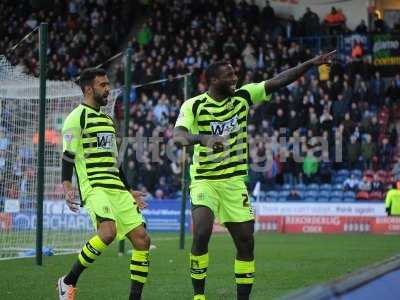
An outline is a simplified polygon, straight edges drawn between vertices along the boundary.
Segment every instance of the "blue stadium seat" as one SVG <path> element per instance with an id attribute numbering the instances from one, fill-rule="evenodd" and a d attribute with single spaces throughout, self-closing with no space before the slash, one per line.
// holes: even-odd
<path id="1" fill-rule="evenodd" d="M 318 196 L 318 191 L 312 190 L 306 190 L 304 193 L 304 197 L 314 197 L 314 198 Z"/>
<path id="2" fill-rule="evenodd" d="M 306 188 L 307 187 L 303 184 L 296 184 L 295 187 L 295 189 L 301 191 L 301 190 L 305 190 Z"/>
<path id="3" fill-rule="evenodd" d="M 343 197 L 344 193 L 343 191 L 339 190 L 335 190 L 331 192 L 331 197 Z"/>
<path id="4" fill-rule="evenodd" d="M 349 177 L 350 173 L 350 171 L 346 169 L 342 169 L 337 172 L 337 176 Z"/>
<path id="5" fill-rule="evenodd" d="M 285 184 L 283 185 L 282 186 L 282 190 L 290 190 L 292 187 L 293 186 L 289 184 Z"/>
<path id="6" fill-rule="evenodd" d="M 335 190 L 343 190 L 343 184 L 339 183 L 337 184 L 335 184 L 334 187 Z"/>
<path id="7" fill-rule="evenodd" d="M 361 178 L 362 176 L 362 171 L 358 169 L 354 169 L 356 170 L 352 170 L 351 173 L 353 175 L 357 178 Z"/>
<path id="8" fill-rule="evenodd" d="M 341 184 L 349 177 L 347 176 L 341 176 L 339 175 L 334 178 L 334 183 L 337 184 Z"/>
<path id="9" fill-rule="evenodd" d="M 289 195 L 290 191 L 288 190 L 284 190 L 279 193 L 279 197 L 281 197 L 285 198 Z"/>
<path id="10" fill-rule="evenodd" d="M 317 197 L 317 202 L 329 202 L 329 197 L 322 196 L 318 196 L 320 197 Z"/>
<path id="11" fill-rule="evenodd" d="M 311 184 L 307 186 L 307 189 L 310 190 L 319 190 L 319 185 L 317 184 Z"/>
<path id="12" fill-rule="evenodd" d="M 266 196 L 266 201 L 269 202 L 277 202 L 278 201 L 278 197 L 272 196 Z"/>
<path id="13" fill-rule="evenodd" d="M 353 197 L 354 198 L 348 197 L 347 197 L 343 199 L 343 202 L 354 202 L 357 200 Z"/>
<path id="14" fill-rule="evenodd" d="M 304 200 L 304 202 L 316 202 L 316 198 L 314 197 L 305 197 Z"/>
<path id="15" fill-rule="evenodd" d="M 319 197 L 330 197 L 332 191 L 330 190 L 323 190 L 319 191 Z"/>
<path id="16" fill-rule="evenodd" d="M 338 202 L 342 202 L 342 198 L 340 197 L 332 197 L 328 200 L 331 202 L 336 202 L 334 203 Z"/>
<path id="17" fill-rule="evenodd" d="M 272 191 L 267 191 L 266 195 L 272 197 L 277 197 L 278 196 L 278 192 L 274 190 L 270 190 Z"/>
<path id="18" fill-rule="evenodd" d="M 344 191 L 344 196 L 350 198 L 355 198 L 356 195 L 355 192 L 351 191 L 346 191 L 345 193 Z"/>
<path id="19" fill-rule="evenodd" d="M 332 185 L 330 184 L 323 184 L 321 185 L 320 186 L 320 190 L 331 190 L 332 189 Z"/>

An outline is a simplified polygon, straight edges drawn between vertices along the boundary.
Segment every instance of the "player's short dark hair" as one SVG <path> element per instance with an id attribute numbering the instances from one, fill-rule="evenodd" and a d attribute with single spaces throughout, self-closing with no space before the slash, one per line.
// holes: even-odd
<path id="1" fill-rule="evenodd" d="M 79 77 L 78 83 L 84 93 L 84 88 L 89 85 L 93 84 L 95 77 L 100 76 L 106 76 L 107 74 L 105 70 L 101 68 L 87 68 L 82 71 Z"/>
<path id="2" fill-rule="evenodd" d="M 209 85 L 211 81 L 211 79 L 216 77 L 220 74 L 219 73 L 221 67 L 229 65 L 229 63 L 225 61 L 218 61 L 214 63 L 213 63 L 207 68 L 205 73 L 206 77 L 207 84 Z"/>

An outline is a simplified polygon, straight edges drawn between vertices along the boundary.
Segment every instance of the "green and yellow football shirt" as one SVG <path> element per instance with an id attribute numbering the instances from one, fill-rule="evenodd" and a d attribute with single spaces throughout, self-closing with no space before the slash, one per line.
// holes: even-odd
<path id="1" fill-rule="evenodd" d="M 271 94 L 266 94 L 264 82 L 256 83 L 248 84 L 235 91 L 234 95 L 222 101 L 216 101 L 206 93 L 201 94 L 184 102 L 181 108 L 175 127 L 184 127 L 192 134 L 198 134 L 217 135 L 221 136 L 229 135 L 228 145 L 223 151 L 217 152 L 204 145 L 196 144 L 194 147 L 193 160 L 190 169 L 191 177 L 192 181 L 203 180 L 214 180 L 229 179 L 235 177 L 247 175 L 248 163 L 247 118 L 250 106 L 257 103 L 270 100 Z"/>
<path id="2" fill-rule="evenodd" d="M 62 131 L 63 137 L 63 150 L 64 154 L 74 159 L 75 169 L 79 184 L 82 200 L 84 200 L 90 191 L 96 187 L 120 190 L 126 190 L 124 185 L 119 176 L 118 163 L 118 152 L 116 142 L 116 136 L 115 127 L 112 119 L 107 115 L 85 104 L 81 104 L 72 111 L 65 120 Z"/>

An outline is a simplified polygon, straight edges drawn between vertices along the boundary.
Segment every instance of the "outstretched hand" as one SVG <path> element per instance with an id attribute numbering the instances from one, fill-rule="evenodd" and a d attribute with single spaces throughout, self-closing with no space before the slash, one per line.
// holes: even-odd
<path id="1" fill-rule="evenodd" d="M 312 59 L 311 60 L 312 63 L 317 66 L 320 65 L 325 64 L 329 64 L 334 56 L 336 55 L 337 51 L 338 50 L 334 50 L 328 53 L 326 53 L 317 56 Z"/>
<path id="2" fill-rule="evenodd" d="M 147 207 L 147 204 L 144 199 L 147 195 L 145 192 L 130 190 L 132 191 L 130 191 L 136 202 L 139 209 L 143 209 Z"/>

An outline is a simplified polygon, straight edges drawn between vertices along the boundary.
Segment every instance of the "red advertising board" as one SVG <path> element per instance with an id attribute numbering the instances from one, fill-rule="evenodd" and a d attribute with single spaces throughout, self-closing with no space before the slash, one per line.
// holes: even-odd
<path id="1" fill-rule="evenodd" d="M 400 234 L 400 217 L 377 217 L 379 218 L 375 218 L 373 225 L 373 232 L 376 233 L 391 233 Z"/>
<path id="2" fill-rule="evenodd" d="M 271 231 L 287 233 L 356 233 L 354 232 L 363 233 L 388 234 L 400 234 L 400 218 L 394 217 L 363 217 L 331 216 L 258 216 L 257 229 L 263 231 Z"/>

